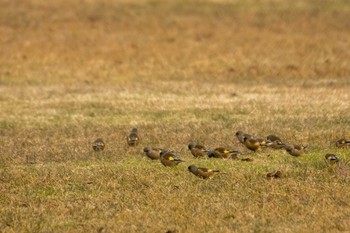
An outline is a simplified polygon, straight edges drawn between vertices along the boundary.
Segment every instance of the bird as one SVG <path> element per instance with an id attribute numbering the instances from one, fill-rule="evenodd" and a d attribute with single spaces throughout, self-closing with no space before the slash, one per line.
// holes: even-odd
<path id="1" fill-rule="evenodd" d="M 295 149 L 300 150 L 304 150 L 309 146 L 307 145 L 302 144 L 298 145 L 294 145 L 296 144 L 293 145 Z"/>
<path id="2" fill-rule="evenodd" d="M 337 155 L 333 154 L 327 154 L 326 153 L 325 158 L 326 163 L 332 165 L 337 163 L 340 162 L 340 159 Z"/>
<path id="3" fill-rule="evenodd" d="M 282 141 L 280 138 L 275 135 L 272 134 L 267 136 L 267 140 L 272 141 L 270 142 L 278 141 Z"/>
<path id="4" fill-rule="evenodd" d="M 251 158 L 242 158 L 241 161 L 252 162 L 254 160 Z"/>
<path id="5" fill-rule="evenodd" d="M 177 166 L 179 163 L 184 162 L 186 161 L 182 160 L 174 154 L 174 152 L 167 150 L 163 150 L 160 154 L 160 161 L 164 166 L 171 167 Z"/>
<path id="6" fill-rule="evenodd" d="M 291 155 L 295 157 L 301 156 L 304 152 L 304 150 L 309 146 L 305 145 L 294 145 L 290 144 L 285 146 L 285 150 Z"/>
<path id="7" fill-rule="evenodd" d="M 286 145 L 281 141 L 279 140 L 278 140 L 271 142 L 271 143 L 269 147 L 275 149 L 280 149 L 285 148 Z"/>
<path id="8" fill-rule="evenodd" d="M 220 148 L 216 148 L 213 150 L 209 150 L 208 153 L 208 157 L 211 158 L 225 158 L 238 159 L 237 155 L 239 154 L 239 151 L 235 150 L 231 150 L 223 148 L 224 147 L 218 147 Z"/>
<path id="9" fill-rule="evenodd" d="M 127 142 L 129 146 L 137 146 L 139 143 L 139 139 L 140 141 L 138 134 L 138 130 L 137 128 L 133 128 L 130 133 L 127 137 Z"/>
<path id="10" fill-rule="evenodd" d="M 105 144 L 102 138 L 98 138 L 92 143 L 92 147 L 94 151 L 103 151 L 105 147 Z"/>
<path id="11" fill-rule="evenodd" d="M 273 178 L 278 179 L 282 177 L 282 172 L 280 171 L 276 171 L 274 174 L 273 172 L 267 173 L 266 177 L 269 179 Z"/>
<path id="12" fill-rule="evenodd" d="M 273 144 L 272 143 L 270 140 L 268 140 L 261 138 L 253 138 L 258 141 L 261 147 L 268 147 Z"/>
<path id="13" fill-rule="evenodd" d="M 280 138 L 275 135 L 268 135 L 267 138 L 267 140 L 271 142 L 270 146 L 268 147 L 275 149 L 281 149 L 285 147 L 285 145 Z"/>
<path id="14" fill-rule="evenodd" d="M 250 150 L 255 152 L 263 145 L 268 145 L 268 143 L 266 142 L 262 142 L 256 139 L 247 137 L 244 137 L 244 145 Z"/>
<path id="15" fill-rule="evenodd" d="M 336 142 L 336 146 L 339 148 L 350 148 L 350 139 L 348 139 L 342 138 L 344 139 L 340 139 Z"/>
<path id="16" fill-rule="evenodd" d="M 206 156 L 208 151 L 205 147 L 205 146 L 198 144 L 194 144 L 192 143 L 188 145 L 188 148 L 191 152 L 194 157 L 202 157 Z"/>
<path id="17" fill-rule="evenodd" d="M 249 150 L 256 151 L 261 147 L 267 147 L 271 145 L 273 143 L 269 140 L 268 140 L 261 138 L 255 137 L 249 134 L 247 134 L 242 131 L 237 131 L 236 134 L 236 136 L 240 142 L 246 146 Z"/>
<path id="18" fill-rule="evenodd" d="M 144 147 L 144 150 L 143 150 L 146 156 L 151 159 L 154 160 L 160 159 L 160 155 L 163 150 L 163 149 L 155 147 Z"/>
<path id="19" fill-rule="evenodd" d="M 250 135 L 245 133 L 242 131 L 237 131 L 235 135 L 236 135 L 237 139 L 242 143 L 244 144 L 244 138 L 250 138 L 254 137 Z"/>
<path id="20" fill-rule="evenodd" d="M 210 178 L 221 171 L 217 170 L 211 169 L 200 167 L 198 167 L 192 164 L 188 168 L 189 172 L 190 172 L 197 176 L 198 177 L 205 179 L 209 179 Z"/>

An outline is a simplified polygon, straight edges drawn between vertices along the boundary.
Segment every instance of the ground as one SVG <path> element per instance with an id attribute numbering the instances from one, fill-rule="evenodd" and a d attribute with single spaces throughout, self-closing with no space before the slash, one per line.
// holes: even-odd
<path id="1" fill-rule="evenodd" d="M 350 137 L 350 3 L 345 0 L 301 0 L 237 1 L 220 0 L 170 1 L 102 0 L 23 1 L 1 0 L 0 6 L 0 232 L 165 232 L 172 229 L 181 232 L 331 232 L 350 231 L 349 183 L 350 179 L 350 149 L 339 149 L 334 146 L 337 139 Z M 281 150 L 264 149 L 256 153 L 249 152 L 234 136 L 237 129 L 263 137 L 274 133 L 288 143 L 309 144 L 306 154 L 296 158 Z M 241 150 L 241 158 L 253 158 L 252 162 L 203 158 L 195 159 L 186 148 L 190 142 L 201 143 L 210 148 L 223 147 Z M 142 154 L 144 146 L 158 146 L 174 150 L 179 157 L 186 161 L 174 168 L 165 167 L 158 161 L 151 161 Z M 186 171 L 190 164 L 222 170 L 220 174 L 209 180 L 203 180 Z M 141 144 L 135 147 L 127 147 L 126 136 L 134 126 L 139 129 Z M 106 149 L 98 154 L 92 150 L 92 141 L 101 136 L 106 142 Z M 325 153 L 336 153 L 341 159 L 340 165 L 328 166 L 324 161 Z M 282 171 L 282 179 L 266 179 L 266 173 Z"/>

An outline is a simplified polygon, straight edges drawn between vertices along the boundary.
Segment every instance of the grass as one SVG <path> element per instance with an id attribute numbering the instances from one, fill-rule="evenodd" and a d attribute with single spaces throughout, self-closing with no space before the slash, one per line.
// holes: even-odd
<path id="1" fill-rule="evenodd" d="M 191 1 L 94 1 L 45 1 L 32 0 L 27 2 L 7 1 L 0 2 L 0 92 L 0 232 L 165 232 L 170 229 L 185 232 L 335 232 L 350 231 L 349 181 L 350 150 L 335 148 L 335 140 L 345 137 L 350 138 L 350 63 L 350 27 L 349 22 L 350 4 L 346 1 L 236 1 L 219 0 Z M 255 135 L 266 136 L 273 133 L 290 143 L 302 143 L 310 145 L 306 154 L 298 158 L 291 157 L 283 151 L 265 150 L 253 155 L 240 145 L 234 135 L 238 129 Z M 253 162 L 193 158 L 187 149 L 189 142 L 198 142 L 210 147 L 240 148 L 244 157 L 254 157 Z M 143 147 L 149 145 L 170 148 L 176 151 L 186 162 L 174 168 L 163 167 L 159 161 L 149 161 L 142 153 Z M 186 170 L 190 164 L 219 169 L 223 172 L 210 180 L 199 179 Z M 132 127 L 139 127 L 141 144 L 134 148 L 127 147 L 125 138 Z M 326 165 L 323 160 L 325 153 L 337 153 L 342 160 L 341 165 L 332 167 Z M 98 137 L 103 137 L 107 148 L 101 153 L 93 153 L 91 143 Z M 284 174 L 281 179 L 266 180 L 266 173 L 279 170 Z"/>

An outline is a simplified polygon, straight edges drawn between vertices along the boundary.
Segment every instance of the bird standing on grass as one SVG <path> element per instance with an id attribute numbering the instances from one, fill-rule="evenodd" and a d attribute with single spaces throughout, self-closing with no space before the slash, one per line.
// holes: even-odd
<path id="1" fill-rule="evenodd" d="M 277 140 L 272 142 L 271 143 L 270 148 L 276 149 L 280 149 L 285 148 L 286 145 L 281 141 Z"/>
<path id="2" fill-rule="evenodd" d="M 304 154 L 304 150 L 309 146 L 305 145 L 294 145 L 290 144 L 285 146 L 285 150 L 291 155 L 295 157 L 302 156 L 300 155 Z"/>
<path id="3" fill-rule="evenodd" d="M 245 133 L 242 131 L 237 131 L 235 135 L 236 135 L 237 139 L 243 144 L 244 144 L 244 138 L 252 138 L 254 137 L 250 135 Z"/>
<path id="4" fill-rule="evenodd" d="M 261 138 L 254 138 L 255 140 L 259 142 L 261 148 L 262 147 L 268 147 L 273 144 L 272 143 L 270 140 L 268 140 Z"/>
<path id="5" fill-rule="evenodd" d="M 258 138 L 253 136 L 249 134 L 247 134 L 242 131 L 237 131 L 236 134 L 236 136 L 240 142 L 246 146 L 249 150 L 256 151 L 260 148 L 263 147 L 267 147 L 271 145 L 273 143 L 269 140 L 267 140 L 262 138 Z"/>
<path id="6" fill-rule="evenodd" d="M 328 164 L 333 165 L 341 161 L 340 160 L 340 159 L 337 155 L 333 154 L 326 154 L 325 157 L 325 162 Z"/>
<path id="7" fill-rule="evenodd" d="M 336 142 L 336 146 L 339 148 L 350 148 L 350 139 L 348 139 L 342 138 L 344 139 L 340 139 Z"/>
<path id="8" fill-rule="evenodd" d="M 239 151 L 235 150 L 231 150 L 220 147 L 221 148 L 216 148 L 213 150 L 209 150 L 208 153 L 208 157 L 211 158 L 225 158 L 238 159 L 237 155 L 239 154 Z"/>
<path id="9" fill-rule="evenodd" d="M 205 179 L 211 178 L 211 177 L 220 172 L 219 170 L 215 170 L 206 168 L 198 167 L 194 165 L 190 165 L 188 168 L 189 172 L 190 172 L 199 177 Z"/>
<path id="10" fill-rule="evenodd" d="M 188 145 L 188 148 L 191 152 L 194 157 L 204 157 L 206 156 L 208 151 L 204 146 L 199 144 L 194 144 L 192 143 Z"/>
<path id="11" fill-rule="evenodd" d="M 278 141 L 282 141 L 280 138 L 275 135 L 272 134 L 267 136 L 267 140 L 272 141 L 270 142 Z"/>
<path id="12" fill-rule="evenodd" d="M 105 144 L 102 138 L 98 138 L 93 142 L 92 147 L 94 151 L 103 151 L 105 147 Z"/>
<path id="13" fill-rule="evenodd" d="M 268 135 L 267 138 L 267 140 L 271 142 L 271 143 L 270 147 L 274 149 L 281 149 L 285 147 L 285 145 L 280 138 L 275 135 Z"/>
<path id="14" fill-rule="evenodd" d="M 163 149 L 154 147 L 145 147 L 144 150 L 143 150 L 147 157 L 153 160 L 155 160 L 160 159 L 160 155 Z"/>
<path id="15" fill-rule="evenodd" d="M 246 147 L 247 148 L 252 151 L 255 152 L 259 149 L 262 145 L 260 141 L 256 139 L 247 137 L 244 137 L 244 144 Z"/>
<path id="16" fill-rule="evenodd" d="M 180 163 L 182 162 L 186 162 L 183 160 L 182 160 L 176 156 L 173 152 L 167 150 L 163 150 L 160 154 L 160 162 L 165 166 L 171 167 L 176 166 Z"/>
<path id="17" fill-rule="evenodd" d="M 137 128 L 133 128 L 130 133 L 127 137 L 127 142 L 129 146 L 137 146 L 139 143 L 138 129 Z"/>

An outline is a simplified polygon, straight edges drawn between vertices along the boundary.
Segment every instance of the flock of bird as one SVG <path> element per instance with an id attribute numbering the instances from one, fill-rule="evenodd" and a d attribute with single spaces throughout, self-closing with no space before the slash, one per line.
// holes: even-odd
<path id="1" fill-rule="evenodd" d="M 302 144 L 300 145 L 284 143 L 280 138 L 275 135 L 269 135 L 265 138 L 258 137 L 245 133 L 242 131 L 237 131 L 235 135 L 239 141 L 241 143 L 248 149 L 254 152 L 254 153 L 263 148 L 283 149 L 291 155 L 297 157 L 302 155 L 308 146 Z M 202 157 L 232 159 L 246 161 L 252 161 L 252 158 L 239 158 L 240 151 L 237 150 L 220 147 L 213 149 L 207 148 L 201 144 L 189 143 L 188 148 L 193 156 L 197 158 Z M 185 161 L 178 157 L 175 152 L 168 149 L 148 146 L 149 147 L 144 147 L 143 151 L 147 157 L 153 160 L 160 160 L 161 164 L 168 167 L 173 167 Z M 197 166 L 193 164 L 188 167 L 188 171 L 201 178 L 207 179 L 220 172 L 219 170 L 211 169 Z M 137 128 L 133 128 L 127 137 L 127 142 L 129 146 L 136 146 L 140 144 L 140 139 Z M 105 143 L 102 138 L 97 138 L 92 145 L 94 151 L 103 151 L 105 147 Z M 341 160 L 336 154 L 326 154 L 325 159 L 326 163 L 332 165 L 337 163 Z M 341 148 L 350 148 L 350 139 L 338 139 L 336 143 L 336 147 Z M 267 174 L 267 178 L 281 178 L 281 171 Z"/>

